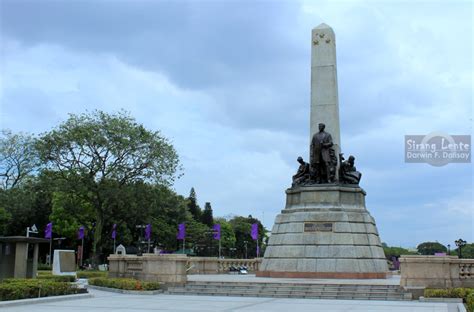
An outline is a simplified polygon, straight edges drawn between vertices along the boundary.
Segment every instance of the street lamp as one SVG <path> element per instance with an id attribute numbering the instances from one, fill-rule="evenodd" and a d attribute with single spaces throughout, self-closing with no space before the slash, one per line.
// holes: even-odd
<path id="1" fill-rule="evenodd" d="M 248 241 L 244 241 L 245 249 L 245 259 L 247 259 L 248 258 L 247 253 L 247 247 Z"/>
<path id="2" fill-rule="evenodd" d="M 464 247 L 465 246 L 467 242 L 464 240 L 460 238 L 461 239 L 456 240 L 455 243 L 458 248 L 458 257 L 461 258 L 462 258 L 462 247 Z"/>
<path id="3" fill-rule="evenodd" d="M 451 245 L 449 244 L 447 245 L 448 249 L 448 257 L 450 254 L 450 249 Z"/>
<path id="4" fill-rule="evenodd" d="M 136 228 L 139 229 L 140 229 L 140 234 L 138 242 L 138 247 L 137 256 L 142 256 L 142 245 L 143 229 L 146 228 L 146 225 L 136 225 Z"/>
<path id="5" fill-rule="evenodd" d="M 27 227 L 26 233 L 26 237 L 30 237 L 30 233 L 37 234 L 38 234 L 38 230 L 35 224 L 31 227 Z"/>

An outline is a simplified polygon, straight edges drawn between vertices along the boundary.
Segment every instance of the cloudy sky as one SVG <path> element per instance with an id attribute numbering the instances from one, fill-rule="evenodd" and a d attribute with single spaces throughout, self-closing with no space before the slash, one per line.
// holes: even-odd
<path id="1" fill-rule="evenodd" d="M 124 109 L 130 112 L 138 121 L 170 138 L 178 151 L 184 168 L 184 175 L 174 186 L 177 192 L 187 196 L 191 187 L 195 187 L 200 205 L 210 200 L 216 216 L 251 214 L 262 219 L 270 230 L 275 217 L 284 206 L 286 190 L 297 167 L 296 156 L 308 154 L 309 137 L 311 29 L 323 22 L 331 26 L 336 34 L 342 150 L 355 155 L 358 169 L 363 172 L 362 186 L 367 192 L 367 207 L 376 220 L 382 240 L 391 245 L 411 247 L 428 240 L 454 245 L 453 241 L 460 237 L 472 242 L 474 235 L 473 208 L 473 164 L 449 164 L 443 167 L 404 163 L 404 135 L 440 131 L 451 134 L 472 134 L 473 10 L 471 1 L 379 1 L 367 2 L 345 1 L 100 1 L 96 0 L 54 1 L 0 0 L 1 37 L 0 74 L 0 128 L 37 133 L 45 132 L 66 119 L 68 113 L 80 113 L 96 109 L 112 112 Z"/>

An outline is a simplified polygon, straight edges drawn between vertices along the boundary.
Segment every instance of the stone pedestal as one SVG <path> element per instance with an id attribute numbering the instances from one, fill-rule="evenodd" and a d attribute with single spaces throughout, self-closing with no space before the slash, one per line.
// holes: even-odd
<path id="1" fill-rule="evenodd" d="M 387 277 L 388 268 L 374 219 L 367 210 L 365 206 L 365 191 L 359 187 L 352 187 L 333 185 L 312 186 L 291 188 L 286 191 L 287 197 L 286 207 L 276 218 L 264 257 L 257 276 L 266 277 L 313 278 L 361 278 L 370 279 Z"/>
<path id="2" fill-rule="evenodd" d="M 75 250 L 54 250 L 53 262 L 52 275 L 69 275 L 76 276 L 76 271 Z"/>

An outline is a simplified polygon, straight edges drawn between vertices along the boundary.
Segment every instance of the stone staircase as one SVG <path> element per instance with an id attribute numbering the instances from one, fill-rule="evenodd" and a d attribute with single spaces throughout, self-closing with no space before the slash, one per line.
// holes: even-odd
<path id="1" fill-rule="evenodd" d="M 411 300 L 411 293 L 405 293 L 396 285 L 373 285 L 351 284 L 321 284 L 299 283 L 284 283 L 262 282 L 256 283 L 236 282 L 196 281 L 190 281 L 183 287 L 169 287 L 165 293 L 177 295 L 195 295 L 218 296 L 264 297 L 285 298 L 337 299 L 360 300 L 385 300 L 389 301 L 398 300 Z"/>

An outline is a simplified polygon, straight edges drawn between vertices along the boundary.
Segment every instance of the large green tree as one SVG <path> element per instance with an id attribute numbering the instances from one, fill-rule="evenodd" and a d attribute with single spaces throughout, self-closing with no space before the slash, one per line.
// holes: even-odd
<path id="1" fill-rule="evenodd" d="M 202 215 L 201 220 L 201 222 L 209 227 L 212 227 L 213 223 L 213 211 L 210 202 L 206 202 L 205 205 Z"/>
<path id="2" fill-rule="evenodd" d="M 17 187 L 23 182 L 26 181 L 38 166 L 38 156 L 34 145 L 35 139 L 32 135 L 24 133 L 13 133 L 9 130 L 4 129 L 0 133 L 0 188 L 6 190 Z"/>
<path id="3" fill-rule="evenodd" d="M 231 225 L 235 234 L 236 241 L 235 248 L 236 248 L 235 255 L 238 258 L 249 258 L 256 257 L 256 253 L 257 241 L 253 240 L 251 236 L 251 228 L 252 224 L 257 223 L 258 225 L 258 230 L 259 234 L 258 239 L 260 250 L 260 256 L 263 256 L 265 247 L 264 242 L 266 232 L 265 229 L 259 220 L 250 215 L 247 217 L 237 216 L 231 219 L 229 222 Z"/>
<path id="4" fill-rule="evenodd" d="M 189 211 L 194 219 L 194 220 L 198 221 L 202 220 L 201 219 L 202 212 L 201 209 L 197 203 L 197 198 L 196 193 L 194 187 L 192 187 L 188 198 L 188 202 L 187 206 Z"/>
<path id="5" fill-rule="evenodd" d="M 68 184 L 78 185 L 87 191 L 83 193 L 83 200 L 87 201 L 92 205 L 95 216 L 95 224 L 92 250 L 95 256 L 99 255 L 106 217 L 109 213 L 110 205 L 107 204 L 107 195 L 111 192 L 118 192 L 129 183 L 140 181 L 164 185 L 171 185 L 174 180 L 179 169 L 179 162 L 177 153 L 171 143 L 158 132 L 149 130 L 139 123 L 127 113 L 108 114 L 100 111 L 78 115 L 70 115 L 68 119 L 57 127 L 41 136 L 36 145 L 39 152 L 40 158 L 48 169 L 57 172 L 59 177 Z"/>
<path id="6" fill-rule="evenodd" d="M 437 242 L 426 242 L 419 244 L 417 247 L 418 252 L 422 255 L 433 255 L 436 253 L 447 252 L 447 248 L 443 245 Z"/>
<path id="7" fill-rule="evenodd" d="M 217 218 L 213 220 L 215 224 L 220 224 L 221 226 L 221 243 L 222 255 L 228 256 L 232 256 L 232 251 L 234 247 L 235 249 L 236 239 L 235 234 L 233 230 L 232 226 L 226 219 L 222 218 Z"/>
<path id="8" fill-rule="evenodd" d="M 8 222 L 11 220 L 11 214 L 8 212 L 2 207 L 0 207 L 0 235 L 5 235 Z"/>

